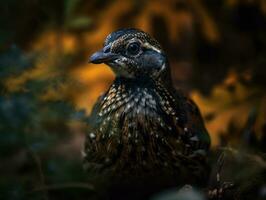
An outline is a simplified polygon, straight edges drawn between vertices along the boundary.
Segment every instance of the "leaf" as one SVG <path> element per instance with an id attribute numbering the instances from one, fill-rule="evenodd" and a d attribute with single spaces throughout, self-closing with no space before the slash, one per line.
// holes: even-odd
<path id="1" fill-rule="evenodd" d="M 76 29 L 88 27 L 91 23 L 91 19 L 89 17 L 81 16 L 83 17 L 78 17 L 72 20 L 71 20 L 67 23 L 67 27 L 71 29 Z"/>
<path id="2" fill-rule="evenodd" d="M 76 7 L 80 1 L 81 0 L 66 0 L 64 1 L 65 11 L 65 15 L 66 19 L 71 18 L 72 15 Z"/>

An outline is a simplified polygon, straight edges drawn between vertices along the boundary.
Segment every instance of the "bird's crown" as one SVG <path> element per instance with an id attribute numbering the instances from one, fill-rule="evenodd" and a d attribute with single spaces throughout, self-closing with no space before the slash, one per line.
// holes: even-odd
<path id="1" fill-rule="evenodd" d="M 133 40 L 139 40 L 144 46 L 152 48 L 157 51 L 162 51 L 162 49 L 159 43 L 147 33 L 138 29 L 132 28 L 127 28 L 125 29 L 120 29 L 108 35 L 104 43 L 104 46 L 108 46 L 107 45 L 112 43 L 116 44 L 114 47 L 123 45 L 123 43 L 126 43 L 132 39 Z"/>

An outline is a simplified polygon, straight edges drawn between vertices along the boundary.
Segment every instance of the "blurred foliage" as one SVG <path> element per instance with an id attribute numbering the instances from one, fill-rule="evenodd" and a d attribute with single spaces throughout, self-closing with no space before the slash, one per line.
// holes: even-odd
<path id="1" fill-rule="evenodd" d="M 46 184 L 58 184 L 67 182 L 80 181 L 85 180 L 79 156 L 73 149 L 77 148 L 73 144 L 77 137 L 82 139 L 82 134 L 78 132 L 80 125 L 85 118 L 83 112 L 75 111 L 69 103 L 61 101 L 45 101 L 40 100 L 39 96 L 46 88 L 48 84 L 55 84 L 49 80 L 33 80 L 26 83 L 22 92 L 6 93 L 3 85 L 1 85 L 0 110 L 0 151 L 0 156 L 1 160 L 0 171 L 1 176 L 0 185 L 0 199 L 43 199 L 43 192 L 35 198 L 33 194 L 28 194 L 36 187 L 42 187 Z M 0 73 L 0 77 L 13 76 L 35 65 L 35 60 L 31 56 L 27 56 L 15 47 L 13 47 L 1 56 L 1 66 L 5 67 Z M 67 154 L 70 159 L 65 159 Z M 74 135 L 71 134 L 76 130 Z"/>
<path id="2" fill-rule="evenodd" d="M 103 65 L 97 66 L 87 63 L 88 56 L 101 46 L 106 35 L 120 27 L 136 27 L 148 32 L 158 39 L 168 54 L 172 70 L 172 77 L 176 87 L 180 87 L 189 93 L 200 107 L 212 138 L 213 151 L 211 160 L 214 164 L 221 146 L 230 146 L 226 151 L 234 158 L 229 158 L 224 177 L 233 178 L 239 183 L 246 179 L 254 180 L 255 184 L 243 184 L 239 196 L 243 196 L 261 199 L 265 197 L 265 184 L 257 177 L 265 177 L 266 114 L 266 56 L 266 0 L 153 0 L 135 1 L 111 0 L 57 0 L 26 0 L 22 1 L 2 0 L 0 8 L 0 68 L 0 176 L 0 199 L 84 199 L 84 196 L 93 197 L 93 189 L 82 170 L 80 153 L 83 143 L 87 117 L 93 104 L 101 92 L 105 91 L 115 77 L 110 69 Z M 235 175 L 242 166 L 247 166 L 239 176 Z M 244 174 L 249 174 L 248 179 Z"/>

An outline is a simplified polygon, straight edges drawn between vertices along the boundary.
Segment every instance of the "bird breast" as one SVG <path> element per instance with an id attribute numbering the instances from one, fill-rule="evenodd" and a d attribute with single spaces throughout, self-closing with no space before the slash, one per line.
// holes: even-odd
<path id="1" fill-rule="evenodd" d="M 122 85 L 117 86 L 113 85 L 107 93 L 103 100 L 101 104 L 101 108 L 99 114 L 102 119 L 102 126 L 109 126 L 109 130 L 113 130 L 114 127 L 110 127 L 110 123 L 107 122 L 111 120 L 113 124 L 117 123 L 118 129 L 123 129 L 128 128 L 126 132 L 130 132 L 131 136 L 136 131 L 140 129 L 145 130 L 148 132 L 152 131 L 150 126 L 158 125 L 162 127 L 160 128 L 166 127 L 162 114 L 161 103 L 154 89 L 142 87 L 126 88 L 126 86 Z"/>
<path id="2" fill-rule="evenodd" d="M 175 110 L 170 107 L 172 105 L 171 98 L 167 92 L 154 87 L 130 87 L 120 84 L 113 84 L 103 98 L 100 103 L 97 119 L 92 132 L 88 134 L 87 147 L 87 159 L 92 163 L 97 163 L 104 168 L 108 166 L 116 171 L 124 169 L 131 170 L 131 165 L 133 168 L 148 169 L 161 167 L 170 168 L 176 168 L 180 163 L 180 158 L 191 153 L 189 149 L 183 141 L 181 137 L 182 130 L 178 125 L 176 117 L 173 116 Z"/>

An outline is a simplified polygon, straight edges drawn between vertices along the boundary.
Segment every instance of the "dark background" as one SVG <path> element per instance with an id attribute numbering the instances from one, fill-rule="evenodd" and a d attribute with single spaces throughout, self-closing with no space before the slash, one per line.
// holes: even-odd
<path id="1" fill-rule="evenodd" d="M 101 47 L 106 35 L 119 28 L 130 27 L 140 28 L 154 36 L 162 45 L 169 57 L 172 70 L 172 77 L 176 86 L 184 89 L 199 105 L 212 138 L 212 148 L 214 152 L 223 146 L 236 148 L 241 152 L 252 152 L 261 159 L 262 164 L 265 168 L 266 113 L 266 0 L 160 0 L 149 1 L 131 0 L 127 1 L 111 0 L 20 0 L 2 0 L 0 8 L 0 152 L 0 199 L 90 199 L 94 194 L 93 187 L 82 169 L 81 154 L 86 127 L 86 121 L 93 104 L 101 92 L 105 91 L 115 77 L 110 69 L 103 65 L 97 66 L 87 63 L 89 55 Z"/>

